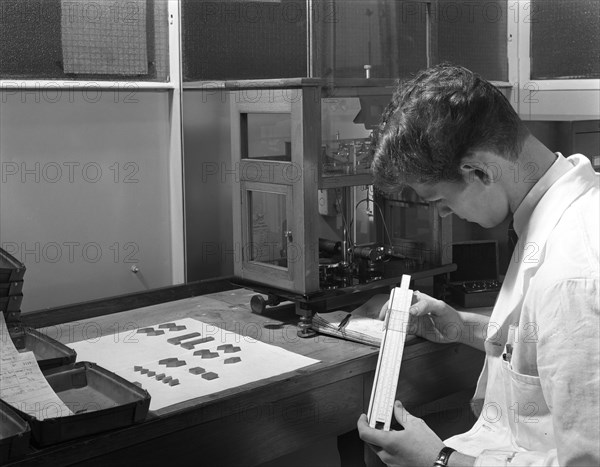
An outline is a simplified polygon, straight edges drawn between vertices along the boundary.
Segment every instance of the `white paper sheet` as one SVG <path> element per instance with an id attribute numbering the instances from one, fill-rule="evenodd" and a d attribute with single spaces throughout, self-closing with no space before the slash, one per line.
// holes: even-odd
<path id="1" fill-rule="evenodd" d="M 159 335 L 152 335 L 134 330 L 87 341 L 81 341 L 70 345 L 77 353 L 79 361 L 92 361 L 132 382 L 138 383 L 151 394 L 150 410 L 156 410 L 197 397 L 203 396 L 292 371 L 312 364 L 318 361 L 254 339 L 190 318 L 184 318 L 172 322 L 186 328 L 176 331 L 156 325 L 150 327 L 155 331 L 165 331 Z M 192 341 L 205 338 L 213 338 L 209 342 L 196 344 L 193 349 L 187 349 L 178 344 L 169 343 L 168 339 L 184 336 L 197 332 L 201 335 L 182 340 L 180 344 L 188 344 Z M 159 362 L 168 358 L 176 358 L 181 366 L 168 366 Z M 208 359 L 193 353 L 201 350 L 215 354 Z M 209 372 L 219 376 L 210 380 L 203 378 Z M 179 383 L 173 386 L 162 381 L 169 378 Z M 189 371 L 200 367 L 204 372 L 195 375 Z M 162 374 L 166 375 L 160 381 L 155 377 Z M 235 360 L 231 363 L 225 363 L 231 358 Z M 223 348 L 219 346 L 228 346 L 228 351 Z"/>
<path id="2" fill-rule="evenodd" d="M 33 352 L 19 353 L 11 339 L 5 322 L 3 313 L 0 313 L 0 339 L 1 343 L 0 364 L 0 398 L 12 406 L 40 420 L 51 418 L 71 415 L 72 413 L 50 386 L 41 371 Z"/>

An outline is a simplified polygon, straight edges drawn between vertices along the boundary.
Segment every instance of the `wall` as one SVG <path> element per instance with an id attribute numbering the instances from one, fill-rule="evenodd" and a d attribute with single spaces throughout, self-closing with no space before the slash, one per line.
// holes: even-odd
<path id="1" fill-rule="evenodd" d="M 9 89 L 0 93 L 0 244 L 26 265 L 22 312 L 165 286 L 172 283 L 168 161 L 169 133 L 169 96 L 167 92 L 149 91 L 116 92 L 112 90 L 66 91 L 60 93 Z M 137 275 L 131 271 L 132 265 L 140 268 Z"/>
<path id="2" fill-rule="evenodd" d="M 229 276 L 233 274 L 233 262 L 236 258 L 233 244 L 232 207 L 231 203 L 233 184 L 238 179 L 231 166 L 230 117 L 229 94 L 223 91 L 201 91 L 188 90 L 183 93 L 183 115 L 186 239 L 187 282 L 191 281 L 222 276 Z"/>

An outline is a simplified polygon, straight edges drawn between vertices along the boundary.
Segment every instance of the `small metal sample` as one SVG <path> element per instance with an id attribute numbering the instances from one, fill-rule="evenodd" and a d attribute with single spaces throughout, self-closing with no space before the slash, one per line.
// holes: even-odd
<path id="1" fill-rule="evenodd" d="M 168 367 L 178 367 L 186 365 L 186 362 L 183 360 L 174 359 L 176 360 L 174 361 L 169 362 L 165 365 Z"/>
<path id="2" fill-rule="evenodd" d="M 205 359 L 209 359 L 219 357 L 219 354 L 215 352 L 209 352 L 211 351 L 204 353 L 201 354 L 201 358 Z"/>
<path id="3" fill-rule="evenodd" d="M 174 357 L 172 358 L 168 358 L 159 360 L 159 364 L 164 365 L 165 365 L 171 362 L 179 360 L 178 359 Z"/>
<path id="4" fill-rule="evenodd" d="M 241 361 L 241 358 L 239 357 L 231 357 L 224 360 L 224 364 L 231 364 L 236 363 Z"/>
<path id="5" fill-rule="evenodd" d="M 193 349 L 195 345 L 202 344 L 215 340 L 214 339 L 213 337 L 207 337 L 203 338 L 187 342 L 180 343 L 181 347 L 182 347 L 188 350 L 192 350 Z"/>
<path id="6" fill-rule="evenodd" d="M 167 342 L 175 345 L 179 345 L 182 341 L 193 338 L 194 337 L 199 337 L 201 334 L 198 332 L 192 332 L 192 333 L 181 336 L 171 338 L 167 339 Z"/>

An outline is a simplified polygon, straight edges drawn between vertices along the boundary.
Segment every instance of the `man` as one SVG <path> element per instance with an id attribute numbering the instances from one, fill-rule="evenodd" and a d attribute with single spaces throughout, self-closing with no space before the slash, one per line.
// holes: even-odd
<path id="1" fill-rule="evenodd" d="M 407 413 L 398 401 L 393 411 L 404 430 L 387 432 L 369 428 L 365 414 L 358 421 L 359 434 L 386 464 L 412 466 L 451 466 L 600 465 L 599 242 L 600 182 L 588 159 L 579 154 L 567 158 L 552 152 L 530 134 L 501 92 L 477 75 L 461 67 L 442 65 L 421 72 L 413 79 L 400 85 L 384 114 L 377 137 L 377 147 L 373 167 L 376 183 L 382 189 L 412 188 L 422 199 L 437 203 L 441 216 L 453 214 L 486 227 L 494 227 L 511 215 L 518 239 L 499 297 L 490 318 L 455 310 L 446 304 L 416 291 L 410 314 L 419 323 L 416 333 L 431 340 L 433 330 L 439 343 L 455 340 L 486 351 L 486 360 L 473 401 L 481 409 L 473 429 L 442 442 L 424 422 Z"/>

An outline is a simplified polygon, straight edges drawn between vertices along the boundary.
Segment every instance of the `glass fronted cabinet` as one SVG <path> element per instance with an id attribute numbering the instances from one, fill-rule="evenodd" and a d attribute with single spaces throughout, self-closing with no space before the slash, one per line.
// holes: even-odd
<path id="1" fill-rule="evenodd" d="M 441 223 L 434 205 L 407 198 L 397 205 L 398 196 L 386 198 L 374 191 L 370 168 L 373 157 L 371 132 L 395 87 L 392 80 L 349 80 L 333 82 L 319 79 L 300 78 L 285 80 L 224 82 L 224 88 L 230 91 L 232 164 L 237 179 L 233 186 L 233 204 L 234 242 L 241 254 L 234 265 L 234 274 L 239 284 L 269 295 L 272 305 L 283 299 L 298 303 L 299 314 L 309 317 L 314 310 L 351 298 L 358 301 L 362 293 L 373 293 L 396 285 L 403 274 L 411 274 L 416 279 L 443 275 L 453 269 L 451 258 L 442 256 L 443 242 L 450 242 L 450 225 Z M 416 246 L 411 250 L 406 248 L 409 237 Z"/>

